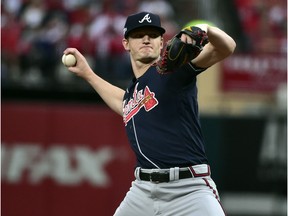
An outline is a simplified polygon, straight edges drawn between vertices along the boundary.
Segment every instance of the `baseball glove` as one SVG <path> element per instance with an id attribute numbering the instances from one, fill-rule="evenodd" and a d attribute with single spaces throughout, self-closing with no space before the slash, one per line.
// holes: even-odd
<path id="1" fill-rule="evenodd" d="M 198 56 L 203 49 L 203 47 L 209 42 L 206 32 L 195 26 L 190 26 L 183 29 L 176 35 L 172 39 L 168 41 L 164 50 L 161 56 L 160 60 L 157 61 L 156 66 L 158 72 L 162 74 L 166 73 L 171 72 L 176 68 L 178 68 L 187 63 Z M 183 33 L 188 35 L 194 40 L 193 44 L 182 42 L 180 38 Z"/>

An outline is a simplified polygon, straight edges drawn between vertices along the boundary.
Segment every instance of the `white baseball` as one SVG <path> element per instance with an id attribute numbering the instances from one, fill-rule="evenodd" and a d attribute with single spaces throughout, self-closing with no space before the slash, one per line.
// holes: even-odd
<path id="1" fill-rule="evenodd" d="M 75 66 L 77 61 L 76 60 L 75 56 L 71 54 L 64 54 L 62 57 L 62 62 L 66 67 L 70 67 Z"/>

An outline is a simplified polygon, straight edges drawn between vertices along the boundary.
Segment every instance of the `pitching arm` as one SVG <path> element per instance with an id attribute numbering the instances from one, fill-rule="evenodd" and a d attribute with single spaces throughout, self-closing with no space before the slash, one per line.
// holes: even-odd
<path id="1" fill-rule="evenodd" d="M 64 54 L 68 54 L 70 53 L 74 55 L 76 57 L 77 61 L 76 65 L 71 67 L 68 67 L 68 70 L 82 78 L 88 82 L 100 96 L 109 107 L 118 114 L 122 116 L 123 115 L 122 102 L 124 95 L 125 91 L 124 90 L 113 85 L 103 79 L 93 72 L 91 68 L 87 62 L 85 58 L 77 49 L 73 48 L 67 48 L 64 52 Z"/>

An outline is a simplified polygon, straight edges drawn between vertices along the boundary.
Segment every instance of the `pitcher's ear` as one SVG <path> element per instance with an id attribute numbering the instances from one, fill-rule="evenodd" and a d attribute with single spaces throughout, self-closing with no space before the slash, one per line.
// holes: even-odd
<path id="1" fill-rule="evenodd" d="M 129 43 L 128 39 L 124 38 L 122 40 L 122 44 L 124 48 L 126 51 L 130 51 L 129 47 Z"/>
<path id="2" fill-rule="evenodd" d="M 161 40 L 161 49 L 163 49 L 164 45 L 164 39 L 162 35 Z"/>

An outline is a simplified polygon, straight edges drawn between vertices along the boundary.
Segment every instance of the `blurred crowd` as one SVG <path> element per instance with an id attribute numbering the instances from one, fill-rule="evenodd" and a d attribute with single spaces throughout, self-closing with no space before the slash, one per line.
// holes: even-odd
<path id="1" fill-rule="evenodd" d="M 235 0 L 236 5 L 238 10 L 238 15 L 240 19 L 242 29 L 246 36 L 247 46 L 249 52 L 266 53 L 287 53 L 287 0 Z"/>
<path id="2" fill-rule="evenodd" d="M 91 66 L 97 74 L 117 85 L 121 86 L 131 78 L 131 70 L 129 56 L 122 46 L 123 28 L 126 18 L 130 14 L 139 11 L 150 11 L 161 15 L 162 24 L 167 30 L 166 38 L 169 38 L 175 34 L 178 28 L 177 24 L 174 21 L 174 11 L 171 5 L 165 0 L 69 0 L 3 0 L 1 3 L 1 23 L 2 39 L 1 76 L 2 86 L 16 85 L 20 85 L 31 88 L 32 87 L 61 86 L 76 87 L 77 83 L 77 79 L 65 69 L 61 62 L 63 51 L 66 47 L 74 47 L 80 50 L 86 57 Z"/>
<path id="3" fill-rule="evenodd" d="M 180 28 L 177 21 L 184 14 L 176 14 L 175 9 L 172 5 L 173 1 L 163 0 L 1 0 L 1 83 L 3 87 L 15 86 L 39 88 L 50 86 L 54 88 L 88 88 L 86 84 L 72 74 L 68 72 L 61 62 L 63 51 L 66 47 L 74 47 L 80 50 L 86 57 L 94 71 L 105 79 L 121 87 L 125 87 L 132 75 L 128 53 L 122 48 L 123 27 L 127 16 L 138 11 L 149 11 L 159 14 L 166 32 L 164 36 L 165 42 L 175 35 Z M 287 0 L 234 0 L 241 26 L 245 35 L 246 48 L 241 50 L 252 52 L 282 52 L 287 53 Z M 182 0 L 179 4 L 183 5 L 181 11 L 186 11 L 184 7 L 188 5 L 196 6 L 197 10 L 200 10 L 199 14 L 206 15 L 212 0 L 200 4 L 198 0 Z M 221 0 L 217 0 L 215 4 L 221 6 Z M 201 5 L 207 6 L 201 11 Z M 215 15 L 220 16 L 216 10 Z M 177 0 L 177 7 L 180 7 Z M 192 18 L 194 14 L 190 12 Z"/>

